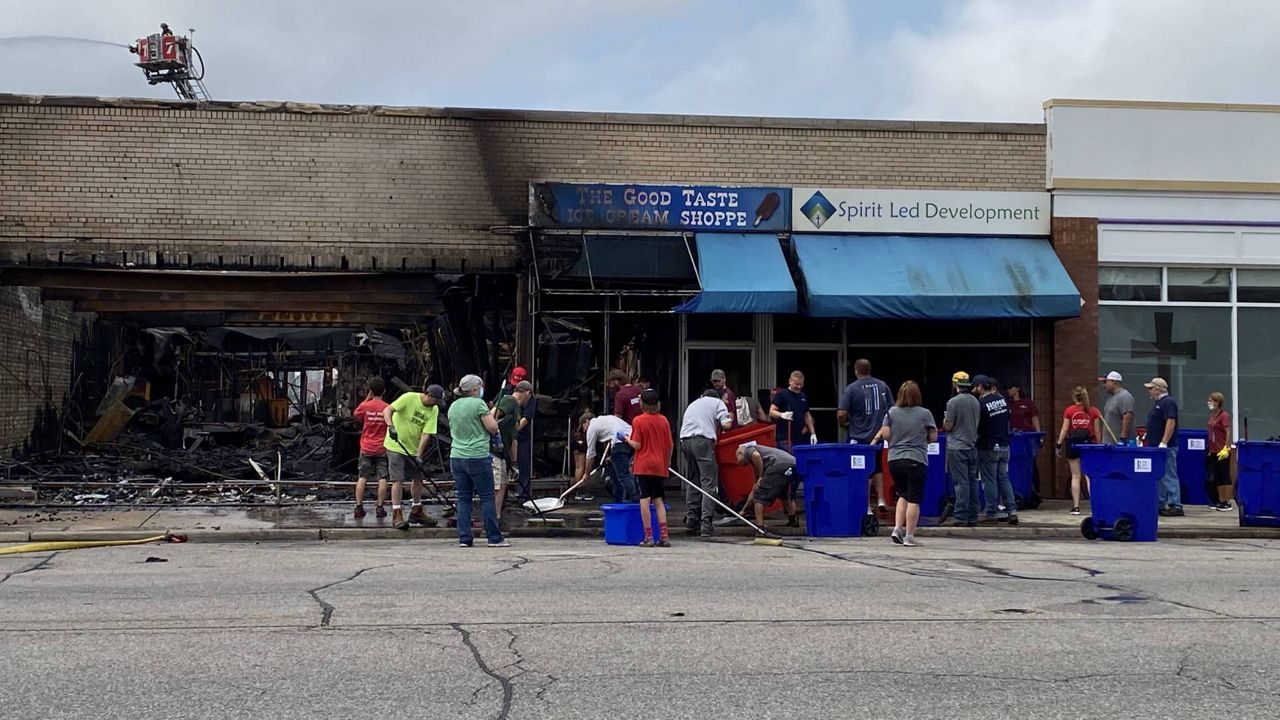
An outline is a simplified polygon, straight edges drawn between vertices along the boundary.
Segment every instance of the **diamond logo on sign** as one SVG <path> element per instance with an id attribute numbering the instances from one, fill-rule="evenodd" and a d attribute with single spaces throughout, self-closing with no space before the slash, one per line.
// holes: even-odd
<path id="1" fill-rule="evenodd" d="M 821 228 L 824 223 L 833 216 L 837 208 L 820 192 L 815 192 L 801 208 L 801 212 L 808 218 L 815 228 Z"/>
<path id="2" fill-rule="evenodd" d="M 864 470 L 866 467 L 866 457 L 859 455 L 851 456 L 851 469 L 856 470 Z"/>
<path id="3" fill-rule="evenodd" d="M 1199 438 L 1188 438 L 1188 450 L 1198 450 L 1202 451 L 1205 450 L 1206 440 Z"/>
<path id="4" fill-rule="evenodd" d="M 1149 458 L 1135 458 L 1134 463 L 1134 473 L 1152 473 L 1152 460 Z"/>

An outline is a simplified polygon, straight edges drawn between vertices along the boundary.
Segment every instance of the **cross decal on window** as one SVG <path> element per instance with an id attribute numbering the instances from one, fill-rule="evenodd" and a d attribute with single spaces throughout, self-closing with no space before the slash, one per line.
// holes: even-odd
<path id="1" fill-rule="evenodd" d="M 1194 360 L 1197 356 L 1197 341 L 1173 341 L 1173 312 L 1156 312 L 1154 316 L 1155 332 L 1155 341 L 1147 341 L 1135 339 L 1131 341 L 1131 358 L 1157 357 L 1157 376 L 1172 381 L 1172 361 L 1175 356 Z"/>

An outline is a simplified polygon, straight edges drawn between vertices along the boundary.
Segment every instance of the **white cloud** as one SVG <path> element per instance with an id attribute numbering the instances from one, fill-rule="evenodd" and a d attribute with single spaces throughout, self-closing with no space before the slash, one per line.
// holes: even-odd
<path id="1" fill-rule="evenodd" d="M 1274 70 L 1280 62 L 1280 44 L 1275 43 L 1273 30 L 1280 19 L 1280 3 L 1243 0 L 1227 3 L 1211 0 L 1082 0 L 1075 2 L 1029 2 L 1025 0 L 971 0 L 947 16 L 935 33 L 903 32 L 891 41 L 893 56 L 903 66 L 911 97 L 898 111 L 900 118 L 1041 121 L 1041 103 L 1051 97 L 1069 97 L 1259 102 L 1280 102 L 1280 90 Z"/>

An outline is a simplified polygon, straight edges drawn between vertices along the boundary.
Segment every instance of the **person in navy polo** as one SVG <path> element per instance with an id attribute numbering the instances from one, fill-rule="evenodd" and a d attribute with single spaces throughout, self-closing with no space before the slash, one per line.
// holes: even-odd
<path id="1" fill-rule="evenodd" d="M 797 445 L 804 444 L 806 435 L 808 444 L 817 444 L 818 440 L 814 431 L 813 419 L 809 409 L 809 401 L 803 391 L 804 383 L 804 374 L 797 370 L 790 374 L 788 387 L 775 394 L 768 414 L 777 423 L 776 434 L 778 446 L 790 452 Z"/>
<path id="2" fill-rule="evenodd" d="M 1176 435 L 1178 420 L 1178 406 L 1173 397 L 1169 394 L 1167 380 L 1157 377 L 1144 385 L 1148 390 L 1153 403 L 1147 419 L 1145 442 L 1146 446 L 1166 449 L 1167 455 L 1164 474 L 1159 489 L 1160 515 L 1168 517 L 1183 516 L 1184 512 L 1180 495 L 1180 486 L 1177 468 L 1177 446 Z"/>

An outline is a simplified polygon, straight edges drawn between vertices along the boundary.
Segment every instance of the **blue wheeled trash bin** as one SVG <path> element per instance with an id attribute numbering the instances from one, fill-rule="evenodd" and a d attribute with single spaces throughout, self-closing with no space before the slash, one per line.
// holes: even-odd
<path id="1" fill-rule="evenodd" d="M 1280 442 L 1240 441 L 1237 445 L 1237 477 L 1236 498 L 1240 527 L 1280 527 Z"/>
<path id="2" fill-rule="evenodd" d="M 809 537 L 841 537 L 874 536 L 879 532 L 879 521 L 874 514 L 868 513 L 869 479 L 875 467 L 875 456 L 881 449 L 869 445 L 830 443 L 795 447 L 792 452 L 796 459 L 797 474 L 803 484 L 806 532 Z"/>
<path id="3" fill-rule="evenodd" d="M 1041 503 L 1041 498 L 1033 483 L 1035 466 L 1043 443 L 1045 432 L 1017 431 L 1011 434 L 1009 469 L 1009 475 L 1017 503 L 1018 509 L 1037 509 Z"/>
<path id="4" fill-rule="evenodd" d="M 1089 478 L 1092 515 L 1082 522 L 1081 531 L 1086 539 L 1102 538 L 1120 541 L 1156 541 L 1158 517 L 1158 483 L 1164 473 L 1167 450 L 1160 448 L 1130 447 L 1085 444 L 1079 446 L 1082 473 Z"/>
<path id="5" fill-rule="evenodd" d="M 954 505 L 954 489 L 950 475 L 945 466 L 946 440 L 946 432 L 938 432 L 938 442 L 928 446 L 927 457 L 928 464 L 924 497 L 918 526 L 925 527 L 939 526 L 947 520 Z"/>
<path id="6" fill-rule="evenodd" d="M 1181 499 L 1184 505 L 1210 505 L 1210 499 L 1205 483 L 1206 476 L 1205 461 L 1207 449 L 1207 430 L 1178 430 L 1177 435 L 1178 448 L 1177 459 L 1177 468 L 1180 485 Z"/>

